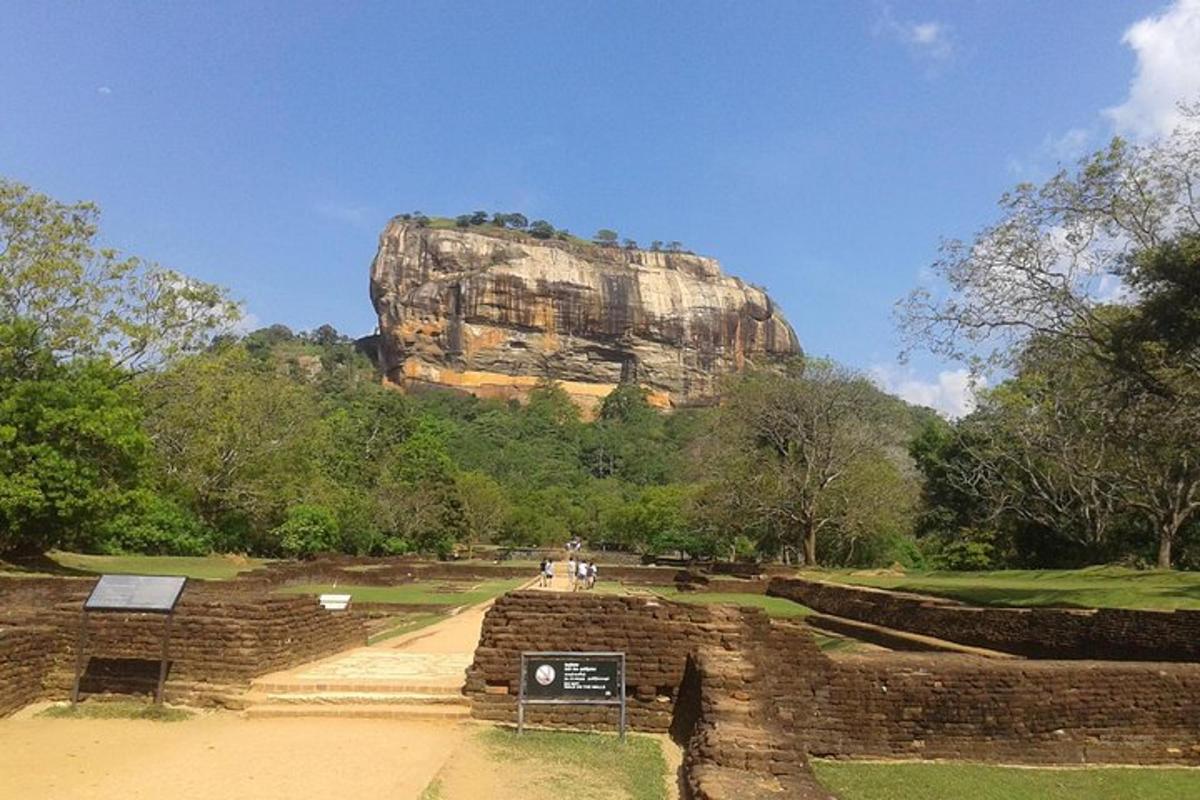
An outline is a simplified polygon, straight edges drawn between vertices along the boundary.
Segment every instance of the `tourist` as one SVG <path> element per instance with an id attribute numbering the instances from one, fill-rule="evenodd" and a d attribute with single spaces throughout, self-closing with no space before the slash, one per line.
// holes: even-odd
<path id="1" fill-rule="evenodd" d="M 577 567 L 574 555 L 568 557 L 568 580 L 572 589 L 575 587 Z"/>
<path id="2" fill-rule="evenodd" d="M 551 587 L 553 583 L 554 571 L 554 562 L 548 558 L 545 562 L 544 574 L 543 576 L 545 581 L 544 586 Z"/>
<path id="3" fill-rule="evenodd" d="M 539 568 L 539 577 L 538 575 L 539 586 L 544 587 L 547 585 L 546 580 L 548 559 L 543 558 L 540 563 Z"/>
<path id="4" fill-rule="evenodd" d="M 597 567 L 594 561 L 588 564 L 588 588 L 593 589 L 595 585 L 597 577 Z"/>
<path id="5" fill-rule="evenodd" d="M 588 588 L 587 584 L 588 574 L 588 563 L 580 560 L 577 567 L 576 588 Z"/>

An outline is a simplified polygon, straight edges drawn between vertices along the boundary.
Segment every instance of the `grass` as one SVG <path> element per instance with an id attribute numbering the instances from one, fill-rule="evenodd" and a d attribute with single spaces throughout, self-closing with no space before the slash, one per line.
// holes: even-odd
<path id="1" fill-rule="evenodd" d="M 1200 796 L 1200 769 L 1095 768 L 1081 769 L 1033 769 L 958 763 L 868 763 L 813 760 L 812 764 L 818 778 L 844 800 L 958 800 L 969 797 L 974 800 L 1172 800 Z"/>
<path id="2" fill-rule="evenodd" d="M 756 594 L 680 591 L 672 587 L 661 587 L 655 591 L 667 599 L 679 602 L 704 605 L 721 604 L 761 608 L 770 616 L 776 618 L 793 618 L 806 616 L 813 613 L 810 608 L 786 599 Z"/>
<path id="3" fill-rule="evenodd" d="M 431 783 L 426 786 L 419 796 L 418 800 L 443 800 L 441 779 L 435 778 Z"/>
<path id="4" fill-rule="evenodd" d="M 667 765 L 658 741 L 650 737 L 631 735 L 622 743 L 616 735 L 560 732 L 529 731 L 520 736 L 510 729 L 491 729 L 478 735 L 492 759 L 505 769 L 546 771 L 548 795 L 564 797 L 580 797 L 580 787 L 605 787 L 617 790 L 630 800 L 667 800 Z"/>
<path id="5" fill-rule="evenodd" d="M 57 719 L 128 719 L 173 722 L 187 720 L 194 716 L 193 712 L 181 708 L 129 701 L 113 701 L 111 702 L 89 702 L 76 705 L 57 705 L 49 707 L 40 712 L 36 716 Z"/>
<path id="6" fill-rule="evenodd" d="M 265 564 L 267 560 L 239 556 L 219 555 L 196 557 L 125 555 L 114 556 L 92 555 L 53 551 L 46 556 L 65 570 L 92 574 L 109 573 L 171 575 L 185 575 L 191 578 L 214 580 L 224 580 L 236 577 L 239 573 L 255 569 Z"/>
<path id="7" fill-rule="evenodd" d="M 505 580 L 488 580 L 476 583 L 440 581 L 412 583 L 393 586 L 373 586 L 318 584 L 306 584 L 289 586 L 278 589 L 280 593 L 317 595 L 328 593 L 351 594 L 352 602 L 390 604 L 443 606 L 456 606 L 473 605 L 494 598 L 521 585 L 525 580 L 509 579 Z"/>
<path id="8" fill-rule="evenodd" d="M 805 577 L 936 595 L 981 605 L 1139 608 L 1150 609 L 1200 609 L 1200 573 L 1172 571 L 1144 571 L 1108 566 L 1073 570 L 1012 570 L 985 572 L 913 572 L 903 575 L 875 575 L 838 571 L 804 573 Z"/>

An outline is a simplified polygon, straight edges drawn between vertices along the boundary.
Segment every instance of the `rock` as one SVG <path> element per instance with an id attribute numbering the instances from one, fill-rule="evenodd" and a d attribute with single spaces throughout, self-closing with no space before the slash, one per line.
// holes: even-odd
<path id="1" fill-rule="evenodd" d="M 720 377 L 752 365 L 764 365 L 801 352 L 795 333 L 764 291 L 722 273 L 716 260 L 691 254 L 643 251 L 534 238 L 518 232 L 423 228 L 397 218 L 385 228 L 371 270 L 371 297 L 379 317 L 379 361 L 388 381 L 412 389 L 428 386 L 448 387 L 487 397 L 520 398 L 544 378 L 556 379 L 581 407 L 591 409 L 620 382 L 635 382 L 649 389 L 651 402 L 660 408 L 710 403 L 717 397 Z"/>

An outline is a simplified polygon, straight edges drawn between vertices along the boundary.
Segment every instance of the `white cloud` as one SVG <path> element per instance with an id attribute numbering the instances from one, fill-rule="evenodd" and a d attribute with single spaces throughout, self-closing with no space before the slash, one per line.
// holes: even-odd
<path id="1" fill-rule="evenodd" d="M 896 395 L 912 404 L 933 408 L 947 418 L 953 419 L 968 415 L 975 407 L 975 387 L 987 384 L 983 379 L 973 377 L 967 369 L 942 370 L 934 381 L 921 380 L 911 369 L 903 369 L 887 364 L 877 364 L 868 371 L 872 378 L 883 390 Z"/>
<path id="2" fill-rule="evenodd" d="M 873 31 L 876 36 L 885 36 L 906 45 L 916 54 L 939 61 L 948 59 L 952 55 L 954 50 L 948 26 L 941 22 L 934 20 L 919 22 L 900 20 L 895 17 L 890 6 L 885 5 L 879 18 L 876 22 Z"/>
<path id="3" fill-rule="evenodd" d="M 99 86 L 96 90 L 98 94 L 103 95 L 112 95 L 112 89 L 107 86 Z"/>
<path id="4" fill-rule="evenodd" d="M 1139 138 L 1150 138 L 1170 133 L 1182 120 L 1178 104 L 1182 101 L 1194 101 L 1200 93 L 1200 0 L 1177 0 L 1174 4 L 1160 14 L 1139 20 L 1126 31 L 1122 41 L 1136 53 L 1137 64 L 1128 97 L 1122 104 L 1106 110 L 1106 114 L 1120 133 Z"/>

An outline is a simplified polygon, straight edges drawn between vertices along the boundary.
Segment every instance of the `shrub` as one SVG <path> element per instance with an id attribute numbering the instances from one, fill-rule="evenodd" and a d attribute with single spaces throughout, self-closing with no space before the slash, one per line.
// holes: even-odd
<path id="1" fill-rule="evenodd" d="M 134 553 L 157 555 L 200 556 L 211 552 L 213 543 L 212 535 L 196 516 L 172 500 L 146 490 L 131 491 L 127 508 L 101 525 L 95 548 L 106 554 Z"/>
<path id="2" fill-rule="evenodd" d="M 272 531 L 282 554 L 291 557 L 310 557 L 320 553 L 336 552 L 340 549 L 341 537 L 335 514 L 323 506 L 307 505 L 297 505 L 288 510 L 286 520 Z"/>

